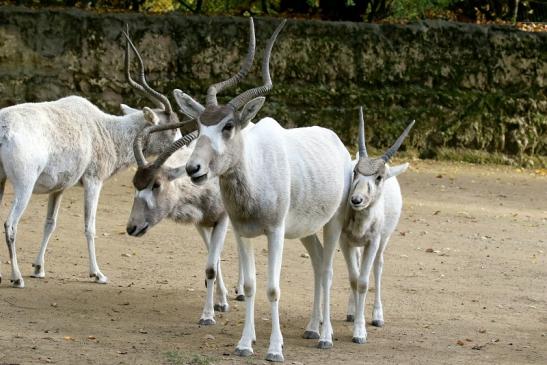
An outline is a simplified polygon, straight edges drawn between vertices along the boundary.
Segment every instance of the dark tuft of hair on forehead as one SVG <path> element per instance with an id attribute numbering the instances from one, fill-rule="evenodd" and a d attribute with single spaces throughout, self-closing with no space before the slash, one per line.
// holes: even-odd
<path id="1" fill-rule="evenodd" d="M 234 113 L 234 109 L 228 105 L 222 105 L 220 106 L 213 105 L 205 107 L 205 109 L 201 114 L 199 118 L 201 124 L 209 126 L 218 124 L 224 118 L 231 113 Z"/>
<path id="2" fill-rule="evenodd" d="M 156 177 L 159 169 L 152 166 L 141 168 L 139 167 L 133 178 L 133 184 L 135 188 L 139 191 L 144 189 L 148 187 Z"/>

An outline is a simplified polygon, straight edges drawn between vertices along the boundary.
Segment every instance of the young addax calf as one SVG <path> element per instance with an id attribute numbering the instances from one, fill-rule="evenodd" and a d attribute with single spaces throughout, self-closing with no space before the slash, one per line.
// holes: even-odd
<path id="1" fill-rule="evenodd" d="M 145 107 L 142 111 L 132 109 L 128 115 L 116 116 L 104 113 L 86 99 L 78 96 L 70 96 L 51 102 L 21 104 L 0 110 L 0 202 L 3 195 L 6 180 L 10 180 L 15 192 L 10 212 L 5 224 L 5 233 L 12 269 L 11 280 L 14 287 L 24 288 L 24 281 L 18 266 L 16 251 L 16 235 L 18 223 L 33 193 L 49 195 L 47 214 L 40 250 L 34 264 L 33 277 L 45 277 L 44 258 L 47 244 L 55 228 L 59 207 L 64 190 L 77 184 L 83 185 L 85 202 L 85 232 L 89 254 L 90 275 L 99 283 L 105 283 L 109 280 L 98 268 L 95 251 L 95 224 L 98 201 L 103 182 L 117 172 L 135 162 L 131 145 L 138 133 L 146 126 L 178 122 L 177 116 L 173 111 L 168 99 L 148 86 L 142 70 L 140 77 L 141 84 L 132 83 L 159 107 L 153 110 Z M 171 144 L 176 138 L 177 130 L 168 130 L 157 134 L 146 144 L 146 154 L 157 154 Z"/>
<path id="2" fill-rule="evenodd" d="M 382 327 L 384 322 L 381 298 L 381 279 L 384 260 L 383 255 L 389 239 L 396 227 L 401 213 L 402 199 L 399 184 L 395 177 L 408 169 L 409 163 L 391 167 L 386 164 L 397 151 L 414 124 L 413 120 L 390 149 L 381 158 L 370 158 L 366 152 L 363 111 L 360 107 L 359 142 L 359 158 L 355 164 L 352 184 L 348 201 L 348 207 L 340 240 L 340 245 L 347 263 L 353 300 L 350 299 L 350 307 L 355 306 L 354 328 L 352 341 L 361 344 L 365 342 L 367 335 L 364 316 L 366 295 L 369 285 L 369 278 L 373 263 L 375 278 L 375 299 L 372 322 L 373 326 Z M 353 313 L 348 313 L 348 319 L 353 318 Z M 361 256 L 359 250 L 364 246 L 364 251 Z"/>

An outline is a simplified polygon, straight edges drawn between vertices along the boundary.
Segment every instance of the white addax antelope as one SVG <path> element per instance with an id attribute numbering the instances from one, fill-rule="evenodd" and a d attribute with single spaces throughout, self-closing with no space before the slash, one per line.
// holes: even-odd
<path id="1" fill-rule="evenodd" d="M 348 206 L 340 241 L 340 245 L 346 261 L 348 269 L 351 289 L 353 296 L 350 300 L 348 315 L 348 320 L 354 320 L 353 342 L 361 344 L 365 342 L 367 335 L 364 316 L 366 295 L 369 285 L 369 277 L 374 263 L 375 287 L 375 300 L 372 321 L 372 325 L 379 327 L 384 325 L 383 310 L 381 300 L 381 279 L 384 260 L 383 255 L 390 237 L 398 223 L 402 207 L 402 198 L 399 184 L 396 177 L 408 169 L 409 163 L 389 167 L 387 163 L 398 150 L 415 122 L 410 123 L 391 148 L 381 158 L 370 158 L 366 152 L 363 111 L 360 107 L 359 142 L 359 157 L 355 164 L 352 184 L 348 202 Z M 364 251 L 361 256 L 360 251 L 364 246 Z"/>
<path id="2" fill-rule="evenodd" d="M 284 129 L 272 118 L 261 119 L 247 134 L 241 131 L 257 113 L 265 101 L 264 95 L 272 88 L 269 70 L 269 60 L 274 41 L 285 23 L 284 21 L 275 31 L 267 44 L 262 65 L 262 76 L 264 85 L 244 92 L 225 105 L 218 105 L 216 95 L 223 87 L 236 84 L 253 61 L 249 56 L 238 74 L 221 87 L 217 83 L 209 88 L 205 107 L 179 90 L 175 90 L 175 98 L 182 111 L 198 121 L 200 132 L 195 148 L 186 165 L 186 171 L 195 184 L 205 184 L 208 180 L 218 177 L 223 202 L 235 232 L 239 236 L 238 247 L 244 274 L 244 290 L 246 298 L 246 314 L 243 334 L 236 348 L 236 355 L 248 356 L 253 353 L 252 343 L 255 339 L 254 313 L 255 271 L 253 247 L 249 238 L 266 235 L 268 242 L 268 281 L 267 294 L 271 305 L 272 329 L 266 360 L 283 361 L 283 339 L 280 328 L 279 308 L 280 290 L 279 285 L 284 238 L 299 238 L 310 253 L 316 279 L 313 314 L 304 336 L 319 339 L 319 348 L 332 347 L 332 328 L 330 320 L 330 289 L 332 278 L 332 260 L 342 227 L 343 215 L 351 180 L 351 159 L 346 149 L 334 132 L 319 127 Z M 319 298 L 322 286 L 324 294 L 321 332 L 319 336 L 321 317 Z M 323 250 L 316 235 L 323 228 L 324 244 Z"/>
<path id="3" fill-rule="evenodd" d="M 158 109 L 145 108 L 139 111 L 122 106 L 129 115 L 115 116 L 104 113 L 86 99 L 78 96 L 70 96 L 51 102 L 27 103 L 5 108 L 0 111 L 0 201 L 3 194 L 6 180 L 11 182 L 15 193 L 10 212 L 5 224 L 5 233 L 12 269 L 11 281 L 15 287 L 24 288 L 24 281 L 18 266 L 16 251 L 16 233 L 18 223 L 33 193 L 49 195 L 47 214 L 40 250 L 34 264 L 33 277 L 45 277 L 44 258 L 47 245 L 55 227 L 62 195 L 65 189 L 78 184 L 83 185 L 85 201 L 85 233 L 89 253 L 90 275 L 99 283 L 105 283 L 109 280 L 98 268 L 95 251 L 95 225 L 97 205 L 103 182 L 117 172 L 135 162 L 131 145 L 138 133 L 148 125 L 172 123 L 179 121 L 167 98 L 149 87 L 146 83 L 143 70 L 140 76 L 141 84 L 131 83 L 158 105 Z M 155 135 L 146 146 L 146 154 L 156 154 L 171 144 L 176 138 L 177 131 L 170 130 Z"/>

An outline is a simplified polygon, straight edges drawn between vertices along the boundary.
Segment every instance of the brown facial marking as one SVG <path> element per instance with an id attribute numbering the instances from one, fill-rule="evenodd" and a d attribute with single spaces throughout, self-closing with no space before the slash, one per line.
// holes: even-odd
<path id="1" fill-rule="evenodd" d="M 144 189 L 148 187 L 157 176 L 159 169 L 151 166 L 143 168 L 139 167 L 133 178 L 133 184 L 135 188 L 139 191 Z"/>
<path id="2" fill-rule="evenodd" d="M 385 162 L 381 159 L 361 158 L 358 162 L 355 167 L 355 171 L 364 176 L 371 176 L 379 173 L 383 173 L 385 166 Z"/>
<path id="3" fill-rule="evenodd" d="M 232 108 L 226 105 L 220 106 L 207 106 L 205 110 L 201 114 L 199 118 L 201 123 L 202 124 L 207 126 L 216 125 L 228 115 L 234 112 Z"/>

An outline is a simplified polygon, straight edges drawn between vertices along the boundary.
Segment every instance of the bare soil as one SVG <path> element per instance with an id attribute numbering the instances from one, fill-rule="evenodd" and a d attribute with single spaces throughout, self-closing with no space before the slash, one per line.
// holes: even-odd
<path id="1" fill-rule="evenodd" d="M 335 342 L 332 350 L 316 350 L 314 340 L 301 339 L 311 308 L 312 274 L 309 259 L 300 255 L 306 252 L 298 241 L 288 241 L 285 246 L 282 277 L 281 318 L 285 344 L 285 358 L 287 364 L 547 364 L 547 177 L 529 170 L 492 166 L 478 166 L 450 163 L 414 161 L 412 169 L 400 178 L 405 201 L 404 212 L 397 231 L 387 249 L 383 287 L 385 328 L 369 327 L 368 341 L 364 346 L 351 343 L 351 324 L 344 322 L 348 289 L 347 276 L 342 254 L 335 257 L 332 309 Z M 267 349 L 270 329 L 269 308 L 265 292 L 266 246 L 264 239 L 256 239 L 258 283 L 256 310 L 257 338 L 254 358 L 243 359 L 233 356 L 233 349 L 241 334 L 245 304 L 231 299 L 231 311 L 217 316 L 217 325 L 201 327 L 197 324 L 205 296 L 204 280 L 205 248 L 193 227 L 164 222 L 139 239 L 125 235 L 125 224 L 132 202 L 131 171 L 127 171 L 108 182 L 101 197 L 97 228 L 97 251 L 101 270 L 111 279 L 108 285 L 95 284 L 88 279 L 87 251 L 83 231 L 82 188 L 74 188 L 66 193 L 62 205 L 58 227 L 52 238 L 46 259 L 46 279 L 29 278 L 41 236 L 47 196 L 34 196 L 18 229 L 18 256 L 27 287 L 23 290 L 10 288 L 7 248 L 1 244 L 0 253 L 4 280 L 0 286 L 0 364 L 26 364 L 45 363 L 70 364 L 262 364 Z M 229 232 L 223 256 L 223 270 L 230 289 L 237 281 L 237 257 L 234 239 Z M 12 196 L 9 187 L 0 215 L 4 221 Z M 368 319 L 372 311 L 369 294 Z"/>

